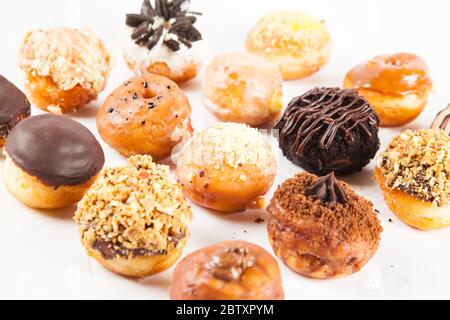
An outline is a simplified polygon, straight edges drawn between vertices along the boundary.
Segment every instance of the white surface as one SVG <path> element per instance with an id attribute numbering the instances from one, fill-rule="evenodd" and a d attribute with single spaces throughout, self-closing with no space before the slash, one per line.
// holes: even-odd
<path id="1" fill-rule="evenodd" d="M 430 66 L 435 85 L 428 107 L 420 118 L 407 127 L 416 128 L 428 127 L 435 113 L 450 101 L 448 86 L 450 79 L 450 45 L 448 41 L 450 4 L 447 0 L 411 1 L 374 0 L 370 1 L 262 0 L 194 0 L 192 9 L 205 12 L 200 26 L 210 50 L 210 57 L 217 53 L 243 50 L 246 33 L 261 15 L 279 9 L 302 9 L 326 20 L 333 37 L 334 47 L 331 62 L 316 75 L 304 80 L 284 83 L 285 102 L 315 86 L 340 86 L 346 72 L 354 65 L 377 54 L 408 50 L 424 57 Z M 171 271 L 138 282 L 125 279 L 108 272 L 87 256 L 79 242 L 77 228 L 72 220 L 73 208 L 52 213 L 36 211 L 27 208 L 10 196 L 0 183 L 0 242 L 2 246 L 0 269 L 0 298 L 68 298 L 167 299 Z M 450 276 L 450 231 L 419 232 L 404 225 L 389 211 L 376 184 L 372 179 L 373 163 L 362 172 L 347 178 L 355 190 L 372 200 L 381 212 L 380 218 L 385 229 L 378 253 L 360 273 L 342 280 L 318 281 L 306 279 L 281 266 L 285 290 L 287 299 L 346 298 L 449 298 Z M 29 29 L 63 25 L 89 27 L 102 37 L 117 59 L 107 88 L 98 101 L 73 117 L 87 126 L 98 136 L 95 126 L 96 110 L 107 94 L 132 75 L 126 68 L 121 55 L 119 36 L 125 14 L 139 10 L 141 1 L 73 0 L 64 1 L 44 0 L 18 0 L 9 2 L 0 12 L 1 47 L 0 60 L 0 72 L 16 84 L 21 85 L 23 76 L 17 65 L 16 56 L 23 34 Z M 261 245 L 272 252 L 267 240 L 265 224 L 254 224 L 255 217 L 264 217 L 264 211 L 255 211 L 221 217 L 194 206 L 192 235 L 185 253 L 228 239 L 245 239 Z M 216 120 L 206 112 L 200 98 L 201 78 L 184 85 L 193 109 L 193 121 L 196 129 L 202 129 Z M 277 184 L 292 176 L 300 169 L 281 159 Z M 108 166 L 124 164 L 125 160 L 103 143 Z M 383 148 L 402 128 L 381 130 Z M 40 112 L 34 107 L 33 115 Z"/>

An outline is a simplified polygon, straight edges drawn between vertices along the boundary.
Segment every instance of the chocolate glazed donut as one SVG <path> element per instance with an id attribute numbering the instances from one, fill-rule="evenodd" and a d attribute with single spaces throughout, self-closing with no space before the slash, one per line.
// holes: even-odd
<path id="1" fill-rule="evenodd" d="M 0 148 L 3 147 L 5 139 L 14 126 L 22 120 L 30 116 L 31 111 L 29 102 L 25 95 L 13 84 L 7 80 L 7 79 L 0 75 Z"/>
<path id="2" fill-rule="evenodd" d="M 309 172 L 322 176 L 334 172 L 339 175 L 350 174 L 359 171 L 373 159 L 380 146 L 378 131 L 379 119 L 367 101 L 354 90 L 344 90 L 337 88 L 316 88 L 299 97 L 292 100 L 282 118 L 275 127 L 280 130 L 279 143 L 284 155 L 290 160 Z"/>

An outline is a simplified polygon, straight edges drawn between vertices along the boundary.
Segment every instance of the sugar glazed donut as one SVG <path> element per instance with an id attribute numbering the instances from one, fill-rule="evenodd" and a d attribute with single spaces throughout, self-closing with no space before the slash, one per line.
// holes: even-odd
<path id="1" fill-rule="evenodd" d="M 247 124 L 251 126 L 258 126 L 272 121 L 277 119 L 282 109 L 282 78 L 277 65 L 255 55 L 247 53 L 231 53 L 217 56 L 210 64 L 205 72 L 203 87 L 203 102 L 209 111 L 222 121 L 234 122 Z"/>
<path id="2" fill-rule="evenodd" d="M 47 30 L 36 30 L 28 32 L 25 37 L 21 48 L 19 61 L 21 69 L 26 73 L 26 87 L 33 103 L 40 109 L 54 113 L 68 113 L 76 111 L 90 102 L 96 99 L 98 94 L 105 88 L 111 67 L 111 56 L 101 40 L 89 30 L 83 30 L 63 28 L 58 28 Z"/>
<path id="3" fill-rule="evenodd" d="M 314 278 L 325 279 L 345 277 L 359 271 L 374 255 L 378 247 L 382 230 L 379 220 L 374 212 L 372 203 L 358 195 L 346 183 L 336 180 L 334 173 L 320 178 L 307 173 L 301 173 L 285 182 L 276 192 L 268 208 L 269 220 L 268 224 L 269 238 L 276 254 L 289 268 L 302 275 Z"/>
<path id="4" fill-rule="evenodd" d="M 134 278 L 143 278 L 164 271 L 172 266 L 181 255 L 189 236 L 189 226 L 192 216 L 190 208 L 186 203 L 181 189 L 174 183 L 169 180 L 169 167 L 154 164 L 150 156 L 133 156 L 128 161 L 128 166 L 103 170 L 97 180 L 79 203 L 75 216 L 75 221 L 79 226 L 82 243 L 90 256 L 95 259 L 106 268 L 121 275 Z"/>
<path id="5" fill-rule="evenodd" d="M 201 206 L 221 212 L 229 212 L 244 211 L 251 204 L 269 191 L 275 179 L 277 168 L 276 158 L 270 146 L 263 136 L 257 130 L 242 124 L 228 123 L 217 123 L 195 136 L 193 140 L 185 147 L 178 161 L 176 175 L 187 197 Z"/>
<path id="6" fill-rule="evenodd" d="M 6 153 L 4 180 L 7 190 L 20 201 L 33 208 L 42 209 L 57 209 L 71 206 L 80 200 L 91 185 L 104 164 L 105 158 L 101 146 L 89 130 L 77 122 L 60 116 L 52 115 L 39 115 L 24 120 L 14 127 L 9 136 L 5 147 Z"/>
<path id="7" fill-rule="evenodd" d="M 141 12 L 137 14 L 128 14 L 126 18 L 125 45 L 124 56 L 129 68 L 143 74 L 149 72 L 164 76 L 178 83 L 187 81 L 196 77 L 202 62 L 202 35 L 194 26 L 200 13 L 189 11 L 190 0 L 156 0 L 153 6 L 150 0 L 145 0 L 142 5 Z"/>
<path id="8" fill-rule="evenodd" d="M 191 108 L 187 98 L 175 83 L 164 77 L 152 74 L 135 77 L 126 82 L 117 89 L 106 99 L 97 116 L 97 127 L 102 138 L 113 148 L 126 157 L 139 154 L 147 154 L 152 156 L 155 161 L 170 156 L 172 149 L 178 144 L 192 135 L 192 130 L 190 118 Z"/>
<path id="9" fill-rule="evenodd" d="M 379 183 L 389 207 L 403 222 L 415 228 L 423 230 L 432 230 L 450 226 L 450 136 L 440 128 L 415 131 L 407 130 L 393 140 L 385 152 L 380 155 L 375 172 L 376 179 Z M 449 130 L 448 120 L 449 118 L 447 113 L 447 125 L 441 127 Z"/>
<path id="10" fill-rule="evenodd" d="M 260 19 L 256 25 L 250 32 L 247 38 L 246 45 L 248 51 L 261 56 L 273 62 L 278 65 L 285 80 L 304 78 L 318 71 L 324 65 L 328 62 L 331 51 L 331 38 L 323 20 L 319 20 L 307 14 L 300 12 L 276 12 L 268 15 Z"/>
<path id="11" fill-rule="evenodd" d="M 322 176 L 334 172 L 339 175 L 351 174 L 362 170 L 375 156 L 380 146 L 380 141 L 378 135 L 378 118 L 368 102 L 354 90 L 342 90 L 338 88 L 316 88 L 301 96 L 293 99 L 288 106 L 283 116 L 275 127 L 279 132 L 279 144 L 284 154 L 287 158 L 307 171 Z"/>
<path id="12" fill-rule="evenodd" d="M 242 241 L 226 241 L 195 252 L 181 261 L 174 271 L 170 287 L 170 295 L 172 300 L 283 300 L 284 296 L 278 264 L 274 258 L 266 251 L 258 246 Z"/>
<path id="13" fill-rule="evenodd" d="M 344 82 L 344 87 L 354 89 L 367 99 L 378 115 L 381 121 L 381 126 L 386 127 L 402 126 L 412 121 L 418 117 L 426 105 L 430 93 L 432 89 L 432 81 L 426 63 L 419 57 L 415 55 L 406 53 L 398 53 L 396 54 L 378 56 L 369 61 L 359 65 L 352 69 L 346 76 Z"/>
<path id="14" fill-rule="evenodd" d="M 0 148 L 4 147 L 5 140 L 12 128 L 22 120 L 30 116 L 31 112 L 30 103 L 24 94 L 16 86 L 0 75 Z"/>

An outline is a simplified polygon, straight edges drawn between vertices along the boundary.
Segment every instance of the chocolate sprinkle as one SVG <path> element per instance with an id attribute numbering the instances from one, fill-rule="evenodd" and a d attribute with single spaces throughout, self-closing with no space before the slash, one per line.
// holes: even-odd
<path id="1" fill-rule="evenodd" d="M 134 28 L 131 38 L 138 45 L 147 47 L 151 51 L 160 41 L 163 37 L 163 44 L 174 52 L 180 51 L 182 45 L 191 48 L 193 43 L 202 40 L 202 35 L 194 26 L 197 20 L 196 15 L 201 15 L 200 13 L 188 11 L 190 0 L 155 0 L 154 7 L 149 0 L 145 0 L 142 5 L 140 14 L 128 14 L 126 17 L 126 24 L 130 27 Z M 161 25 L 161 19 L 165 22 Z M 164 32 L 166 28 L 167 32 Z"/>
<path id="2" fill-rule="evenodd" d="M 320 200 L 324 203 L 334 206 L 338 203 L 345 204 L 347 201 L 345 190 L 340 183 L 336 178 L 334 172 L 326 176 L 319 178 L 307 188 L 305 190 L 305 195 L 310 196 L 314 199 Z"/>
<path id="3" fill-rule="evenodd" d="M 439 112 L 434 120 L 431 128 L 434 129 L 440 129 L 444 130 L 447 134 L 450 134 L 450 103 L 447 108 Z"/>

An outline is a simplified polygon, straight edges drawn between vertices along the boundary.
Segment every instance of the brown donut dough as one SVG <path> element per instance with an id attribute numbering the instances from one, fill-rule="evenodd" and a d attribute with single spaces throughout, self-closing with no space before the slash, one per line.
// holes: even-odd
<path id="1" fill-rule="evenodd" d="M 176 268 L 173 275 L 170 288 L 170 295 L 172 300 L 284 300 L 284 295 L 279 267 L 275 259 L 265 250 L 248 242 L 238 241 L 226 241 L 195 252 L 180 262 Z"/>
<path id="2" fill-rule="evenodd" d="M 191 110 L 187 97 L 175 83 L 168 79 L 153 73 L 132 78 L 117 89 L 108 97 L 97 115 L 97 126 L 101 136 L 109 145 L 126 157 L 139 154 L 151 155 L 155 161 L 170 156 L 172 149 L 184 139 L 191 136 L 192 130 L 190 118 Z"/>
<path id="3" fill-rule="evenodd" d="M 316 176 L 306 173 L 302 173 L 285 182 L 277 191 L 268 209 L 269 217 L 268 229 L 270 241 L 278 257 L 283 260 L 286 265 L 296 272 L 305 276 L 322 279 L 345 277 L 360 270 L 376 252 L 380 239 L 381 227 L 378 219 L 373 211 L 373 207 L 371 203 L 353 192 L 351 188 L 346 183 L 340 182 L 346 193 L 347 204 L 338 203 L 334 206 L 329 206 L 305 194 L 305 189 L 317 180 Z"/>

